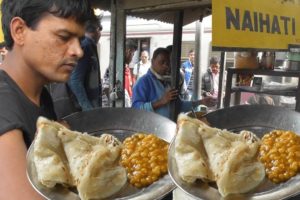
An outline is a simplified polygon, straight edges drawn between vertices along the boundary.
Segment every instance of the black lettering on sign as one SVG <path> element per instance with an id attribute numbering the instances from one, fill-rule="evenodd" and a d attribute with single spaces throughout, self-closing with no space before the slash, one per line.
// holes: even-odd
<path id="1" fill-rule="evenodd" d="M 295 35 L 296 35 L 295 22 L 295 18 L 292 18 L 292 34 Z"/>
<path id="2" fill-rule="evenodd" d="M 264 25 L 266 28 L 266 32 L 269 33 L 270 33 L 270 19 L 268 14 L 265 15 L 265 18 L 267 19 L 264 19 L 263 13 L 259 13 L 259 20 L 260 28 L 260 32 L 264 32 Z"/>
<path id="3" fill-rule="evenodd" d="M 273 17 L 272 28 L 271 33 L 272 33 L 275 34 L 273 33 L 281 34 L 280 28 L 278 20 L 278 17 L 276 16 Z"/>
<path id="4" fill-rule="evenodd" d="M 226 21 L 226 29 L 230 29 L 239 30 L 254 32 L 267 33 L 275 34 L 290 35 L 288 34 L 296 35 L 296 20 L 297 19 L 285 16 L 272 15 L 264 13 L 256 12 L 252 12 L 248 10 L 242 11 L 236 8 L 232 9 L 229 7 L 225 7 Z"/>
<path id="5" fill-rule="evenodd" d="M 288 23 L 290 20 L 290 18 L 285 16 L 281 16 L 280 18 L 284 23 L 284 31 L 285 35 L 288 35 Z"/>
<path id="6" fill-rule="evenodd" d="M 229 7 L 226 7 L 226 27 L 227 29 L 231 29 L 231 24 L 233 25 L 236 30 L 240 30 L 240 17 L 239 10 L 237 9 L 235 9 L 235 13 L 233 13 Z"/>
<path id="7" fill-rule="evenodd" d="M 258 32 L 258 17 L 257 12 L 254 12 L 253 15 L 254 31 L 257 32 Z"/>
<path id="8" fill-rule="evenodd" d="M 242 30 L 250 29 L 249 30 L 249 31 L 253 31 L 252 21 L 251 18 L 250 11 L 247 11 L 247 9 L 244 13 L 242 28 Z"/>

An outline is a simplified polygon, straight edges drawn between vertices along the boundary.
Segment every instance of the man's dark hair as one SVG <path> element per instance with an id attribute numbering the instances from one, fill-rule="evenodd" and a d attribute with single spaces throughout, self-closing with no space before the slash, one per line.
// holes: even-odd
<path id="1" fill-rule="evenodd" d="M 34 30 L 37 26 L 40 20 L 47 14 L 51 14 L 57 17 L 66 18 L 73 17 L 78 23 L 83 24 L 88 20 L 93 12 L 92 8 L 90 6 L 89 0 L 3 0 L 1 5 L 2 19 L 2 28 L 7 49 L 12 49 L 14 42 L 11 36 L 10 27 L 11 20 L 15 17 L 20 17 L 25 21 L 27 26 Z"/>
<path id="2" fill-rule="evenodd" d="M 126 49 L 135 50 L 137 50 L 137 45 L 135 41 L 131 39 L 127 39 L 126 42 Z"/>
<path id="3" fill-rule="evenodd" d="M 171 53 L 172 53 L 173 45 L 169 45 L 165 48 Z"/>
<path id="4" fill-rule="evenodd" d="M 210 58 L 210 64 L 218 64 L 219 62 L 219 58 L 215 56 L 214 56 Z"/>
<path id="5" fill-rule="evenodd" d="M 194 49 L 190 49 L 188 54 L 194 53 Z"/>
<path id="6" fill-rule="evenodd" d="M 85 23 L 85 31 L 89 33 L 95 33 L 100 30 L 101 32 L 102 30 L 101 19 L 97 17 L 97 16 L 93 14 L 89 20 Z"/>
<path id="7" fill-rule="evenodd" d="M 166 48 L 157 48 L 153 53 L 152 59 L 156 59 L 157 56 L 161 54 L 170 55 L 170 51 Z"/>

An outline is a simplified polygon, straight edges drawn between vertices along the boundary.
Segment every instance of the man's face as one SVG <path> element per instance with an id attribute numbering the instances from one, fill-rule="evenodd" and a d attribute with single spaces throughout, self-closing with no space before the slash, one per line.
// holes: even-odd
<path id="1" fill-rule="evenodd" d="M 135 52 L 135 49 L 126 49 L 125 56 L 125 60 L 126 64 L 129 64 L 131 62 Z"/>
<path id="2" fill-rule="evenodd" d="M 101 37 L 101 32 L 100 28 L 97 28 L 96 32 L 92 34 L 94 35 L 92 36 L 94 41 L 97 43 L 98 43 Z"/>
<path id="3" fill-rule="evenodd" d="M 190 62 L 194 64 L 194 60 L 195 54 L 196 53 L 193 52 L 189 53 L 189 58 Z"/>
<path id="4" fill-rule="evenodd" d="M 7 53 L 7 49 L 5 47 L 1 47 L 3 48 L 0 48 L 0 55 L 5 56 Z"/>
<path id="5" fill-rule="evenodd" d="M 156 58 L 152 60 L 152 66 L 157 73 L 163 76 L 164 75 L 169 75 L 170 73 L 170 56 L 167 54 L 159 54 Z"/>
<path id="6" fill-rule="evenodd" d="M 219 73 L 219 67 L 220 67 L 219 63 L 215 64 L 211 64 L 211 67 L 210 65 L 212 73 L 217 74 Z"/>
<path id="7" fill-rule="evenodd" d="M 83 52 L 80 46 L 80 39 L 84 34 L 84 27 L 71 18 L 66 19 L 53 16 L 50 13 L 42 18 L 34 30 L 27 27 L 27 31 L 25 35 L 24 43 L 21 47 L 22 54 L 25 64 L 46 82 L 63 82 L 67 81 L 73 69 L 76 65 L 79 58 L 83 56 Z"/>
<path id="8" fill-rule="evenodd" d="M 144 52 L 141 53 L 141 57 L 140 58 L 142 62 L 143 64 L 144 62 L 144 64 L 148 62 L 148 57 L 149 59 L 148 54 L 148 53 L 144 51 Z"/>

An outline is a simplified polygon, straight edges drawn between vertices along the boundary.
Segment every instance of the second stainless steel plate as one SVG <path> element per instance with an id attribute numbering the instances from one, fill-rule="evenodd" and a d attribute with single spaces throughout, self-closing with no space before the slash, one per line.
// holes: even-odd
<path id="1" fill-rule="evenodd" d="M 234 132 L 238 132 L 241 130 L 249 130 L 255 133 L 260 137 L 262 137 L 264 133 L 276 129 L 291 130 L 300 133 L 300 113 L 293 111 L 284 108 L 264 105 L 257 105 L 253 106 L 236 106 L 215 111 L 202 117 L 213 127 L 230 130 Z M 219 193 L 216 184 L 208 184 L 198 181 L 195 183 L 189 184 L 181 180 L 178 174 L 178 170 L 174 156 L 175 150 L 175 140 L 173 140 L 170 145 L 168 157 L 169 174 L 177 186 L 183 190 L 187 194 L 195 199 L 216 200 L 222 199 L 231 200 L 272 200 L 289 198 L 289 197 L 294 196 L 300 193 L 300 176 L 299 174 L 286 182 L 279 184 L 275 184 L 271 182 L 266 178 L 258 187 L 246 194 L 232 195 L 223 198 Z"/>

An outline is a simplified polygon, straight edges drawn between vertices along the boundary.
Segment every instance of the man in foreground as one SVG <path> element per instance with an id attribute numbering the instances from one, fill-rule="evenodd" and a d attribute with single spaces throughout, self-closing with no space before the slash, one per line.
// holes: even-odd
<path id="1" fill-rule="evenodd" d="M 36 129 L 36 120 L 40 115 L 51 119 L 56 119 L 51 98 L 44 85 L 53 82 L 66 82 L 70 75 L 78 60 L 83 54 L 80 44 L 80 39 L 84 34 L 84 24 L 91 15 L 92 11 L 89 4 L 88 0 L 66 0 L 62 1 L 52 0 L 45 1 L 37 0 L 3 0 L 1 5 L 2 17 L 2 24 L 6 45 L 8 52 L 6 57 L 0 68 L 0 172 L 0 199 L 10 200 L 34 200 L 42 198 L 31 186 L 26 176 L 26 155 L 27 149 L 32 143 Z"/>

